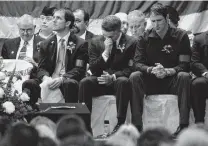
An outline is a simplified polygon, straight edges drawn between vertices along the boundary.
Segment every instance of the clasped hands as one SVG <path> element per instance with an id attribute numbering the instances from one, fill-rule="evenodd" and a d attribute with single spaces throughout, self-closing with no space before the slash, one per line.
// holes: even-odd
<path id="1" fill-rule="evenodd" d="M 162 67 L 164 66 L 159 63 L 155 63 L 156 66 L 152 68 L 151 69 L 150 71 L 149 68 L 146 70 L 149 70 L 148 72 L 155 75 L 157 78 L 162 79 L 166 77 L 167 76 L 171 76 L 175 74 L 176 72 L 173 68 L 169 68 L 169 69 Z"/>
<path id="2" fill-rule="evenodd" d="M 103 70 L 103 74 L 99 77 L 97 77 L 97 80 L 99 84 L 106 84 L 106 85 L 111 83 L 112 81 L 113 83 L 113 75 L 110 75 L 108 72 L 104 71 Z"/>

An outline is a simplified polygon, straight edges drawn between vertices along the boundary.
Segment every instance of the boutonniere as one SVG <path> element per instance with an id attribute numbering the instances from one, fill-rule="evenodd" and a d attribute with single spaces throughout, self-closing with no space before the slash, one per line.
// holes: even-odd
<path id="1" fill-rule="evenodd" d="M 72 53 L 75 49 L 76 48 L 76 44 L 74 42 L 70 41 L 67 46 L 66 48 L 68 51 L 69 49 L 71 53 L 72 55 Z"/>
<path id="2" fill-rule="evenodd" d="M 125 44 L 121 44 L 123 45 L 118 45 L 117 49 L 119 49 L 123 54 L 123 50 L 125 49 Z"/>
<path id="3" fill-rule="evenodd" d="M 166 54 L 170 54 L 173 50 L 172 46 L 170 45 L 165 45 L 161 51 L 165 52 Z"/>

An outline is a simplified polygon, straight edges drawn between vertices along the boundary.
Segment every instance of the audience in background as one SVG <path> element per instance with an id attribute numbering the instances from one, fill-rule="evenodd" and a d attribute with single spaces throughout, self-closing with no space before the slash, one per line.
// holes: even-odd
<path id="1" fill-rule="evenodd" d="M 128 18 L 129 30 L 132 36 L 136 36 L 134 37 L 139 38 L 139 36 L 141 36 L 145 30 L 147 23 L 145 19 L 145 15 L 139 10 L 134 10 L 130 12 L 129 11 Z"/>
<path id="2" fill-rule="evenodd" d="M 138 140 L 138 146 L 161 146 L 161 144 L 172 144 L 173 142 L 172 136 L 171 133 L 164 128 L 160 127 L 162 128 L 157 127 L 156 128 L 148 129 L 141 134 Z"/>
<path id="3" fill-rule="evenodd" d="M 134 126 L 130 124 L 131 125 L 125 125 L 125 124 L 121 126 L 116 133 L 114 133 L 110 138 L 106 140 L 106 144 L 109 144 L 115 146 L 136 146 L 137 144 L 138 139 L 140 135 L 140 134 L 135 126 Z"/>
<path id="4" fill-rule="evenodd" d="M 128 29 L 128 24 L 129 26 L 127 19 L 127 14 L 122 12 L 118 12 L 120 13 L 116 13 L 115 16 L 117 16 L 121 21 L 121 32 L 125 34 L 127 33 Z"/>
<path id="5" fill-rule="evenodd" d="M 46 137 L 40 137 L 39 139 L 38 146 L 57 146 L 59 145 L 55 143 L 53 139 Z"/>
<path id="6" fill-rule="evenodd" d="M 38 146 L 39 136 L 37 130 L 31 126 L 28 125 L 24 123 L 19 122 L 21 123 L 17 123 L 11 127 L 11 128 L 8 132 L 7 136 L 8 136 L 7 140 L 8 140 L 7 142 L 8 146 Z"/>
<path id="7" fill-rule="evenodd" d="M 30 125 L 34 126 L 35 127 L 39 125 L 46 125 L 55 135 L 56 129 L 56 125 L 53 121 L 46 117 L 42 116 L 38 116 L 34 118 L 30 121 Z"/>
<path id="8" fill-rule="evenodd" d="M 45 6 L 42 11 L 41 15 L 40 16 L 41 24 L 40 29 L 38 33 L 39 36 L 45 39 L 46 39 L 53 35 L 54 34 L 53 31 L 53 14 L 56 8 L 55 7 L 51 7 Z"/>
<path id="9" fill-rule="evenodd" d="M 62 140 L 66 138 L 67 137 L 72 136 L 81 135 L 85 133 L 86 131 L 86 127 L 84 121 L 79 117 L 75 115 L 68 115 L 63 117 L 57 122 L 57 126 L 56 135 L 59 140 Z"/>
<path id="10" fill-rule="evenodd" d="M 181 132 L 181 135 L 180 133 L 176 142 L 176 145 L 174 146 L 207 146 L 208 144 L 208 133 L 202 129 L 194 128 L 189 128 Z"/>

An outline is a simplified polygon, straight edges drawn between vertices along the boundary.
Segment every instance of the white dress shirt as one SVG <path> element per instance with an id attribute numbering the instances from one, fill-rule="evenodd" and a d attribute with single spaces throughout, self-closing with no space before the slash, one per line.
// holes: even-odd
<path id="1" fill-rule="evenodd" d="M 85 40 L 86 36 L 86 31 L 79 37 Z"/>
<path id="2" fill-rule="evenodd" d="M 64 44 L 65 42 L 65 53 L 63 53 L 66 54 L 66 50 L 68 39 L 70 35 L 70 31 L 68 34 L 61 38 L 61 37 L 57 35 L 57 52 L 56 63 L 58 61 L 58 57 L 60 45 L 60 40 L 63 39 L 65 40 Z M 64 55 L 63 62 L 64 60 L 63 66 L 60 72 L 60 76 L 63 76 L 61 75 L 65 74 L 65 55 Z"/>
<path id="3" fill-rule="evenodd" d="M 30 39 L 32 40 L 29 40 L 27 45 L 26 48 L 27 48 L 26 53 L 26 57 L 34 58 L 33 57 L 33 48 L 34 36 Z M 21 38 L 20 44 L 18 50 L 17 56 L 16 57 L 20 56 L 19 55 L 19 51 L 20 52 L 23 46 L 25 41 Z"/>

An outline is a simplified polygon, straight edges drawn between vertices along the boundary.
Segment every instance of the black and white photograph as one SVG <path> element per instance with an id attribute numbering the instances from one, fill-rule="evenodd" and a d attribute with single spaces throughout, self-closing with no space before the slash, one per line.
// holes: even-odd
<path id="1" fill-rule="evenodd" d="M 8 0 L 0 0 L 0 146 L 208 146 L 208 31 L 208 1 L 156 0 L 139 1 L 125 0 L 40 0 L 15 1 Z"/>

